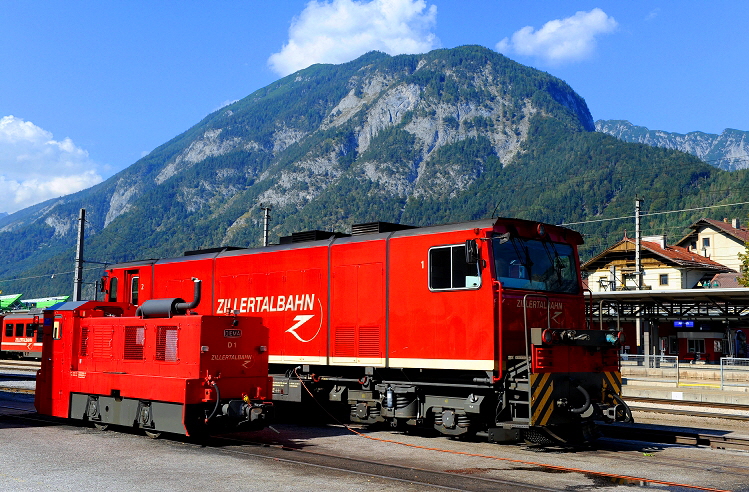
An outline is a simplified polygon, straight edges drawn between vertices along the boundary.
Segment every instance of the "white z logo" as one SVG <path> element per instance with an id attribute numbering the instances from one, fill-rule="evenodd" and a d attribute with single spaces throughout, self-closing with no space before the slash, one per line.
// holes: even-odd
<path id="1" fill-rule="evenodd" d="M 293 320 L 298 322 L 291 327 L 285 331 L 290 333 L 301 342 L 308 342 L 312 340 L 316 337 L 320 330 L 320 327 L 313 337 L 308 340 L 303 339 L 296 333 L 296 329 L 300 327 L 305 323 L 314 317 L 314 315 L 297 315 Z"/>

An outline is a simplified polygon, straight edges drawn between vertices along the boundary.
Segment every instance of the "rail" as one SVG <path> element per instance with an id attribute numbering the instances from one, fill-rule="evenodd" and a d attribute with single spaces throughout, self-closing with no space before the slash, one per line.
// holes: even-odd
<path id="1" fill-rule="evenodd" d="M 620 354 L 620 364 L 622 376 L 631 381 L 646 381 L 662 383 L 672 383 L 676 386 L 685 385 L 684 380 L 697 381 L 702 382 L 706 386 L 723 389 L 734 387 L 743 389 L 749 387 L 749 359 L 725 357 L 721 358 L 719 364 L 696 364 L 680 362 L 677 356 Z"/>

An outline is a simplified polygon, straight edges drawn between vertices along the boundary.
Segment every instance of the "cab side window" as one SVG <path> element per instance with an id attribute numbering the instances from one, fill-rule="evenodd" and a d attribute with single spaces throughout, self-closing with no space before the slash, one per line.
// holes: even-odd
<path id="1" fill-rule="evenodd" d="M 108 301 L 112 302 L 116 302 L 117 300 L 118 292 L 118 280 L 116 277 L 112 277 L 114 278 L 111 278 L 109 286 Z"/>
<path id="2" fill-rule="evenodd" d="M 460 245 L 436 247 L 429 250 L 429 286 L 430 290 L 476 289 L 480 287 L 480 279 L 478 263 L 466 263 L 465 256 L 465 244 Z"/>
<path id="3" fill-rule="evenodd" d="M 130 302 L 134 305 L 138 305 L 139 283 L 139 278 L 138 276 L 134 276 L 131 280 L 131 297 Z"/>
<path id="4" fill-rule="evenodd" d="M 13 336 L 13 324 L 11 323 L 7 323 L 5 326 L 5 336 L 8 337 L 9 337 Z"/>

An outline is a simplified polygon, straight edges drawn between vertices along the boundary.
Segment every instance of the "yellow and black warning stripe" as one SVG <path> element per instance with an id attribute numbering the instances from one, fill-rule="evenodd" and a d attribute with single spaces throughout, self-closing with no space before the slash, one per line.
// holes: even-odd
<path id="1" fill-rule="evenodd" d="M 621 395 L 622 387 L 622 377 L 620 371 L 615 371 L 611 372 L 606 372 L 602 373 L 602 396 L 601 400 L 606 402 L 606 393 L 612 393 L 616 395 Z"/>
<path id="2" fill-rule="evenodd" d="M 551 377 L 551 373 L 544 373 L 540 374 L 531 374 L 531 414 L 530 425 L 542 426 L 546 425 L 553 412 L 555 405 L 554 399 L 551 397 L 554 389 L 553 379 Z"/>

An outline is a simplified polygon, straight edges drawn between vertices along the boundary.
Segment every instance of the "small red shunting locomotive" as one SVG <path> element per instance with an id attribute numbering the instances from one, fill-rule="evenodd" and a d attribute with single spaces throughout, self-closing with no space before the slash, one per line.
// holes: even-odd
<path id="1" fill-rule="evenodd" d="M 203 316 L 187 314 L 196 305 L 200 295 L 197 281 L 195 300 L 189 304 L 179 299 L 156 299 L 142 304 L 137 310 L 133 304 L 89 301 L 71 302 L 44 313 L 44 341 L 41 368 L 38 372 L 35 405 L 40 414 L 90 421 L 100 428 L 114 425 L 141 428 L 152 438 L 163 432 L 191 435 L 204 433 L 224 424 L 241 425 L 244 430 L 264 427 L 271 412 L 272 381 L 268 376 L 268 331 L 259 317 Z"/>

